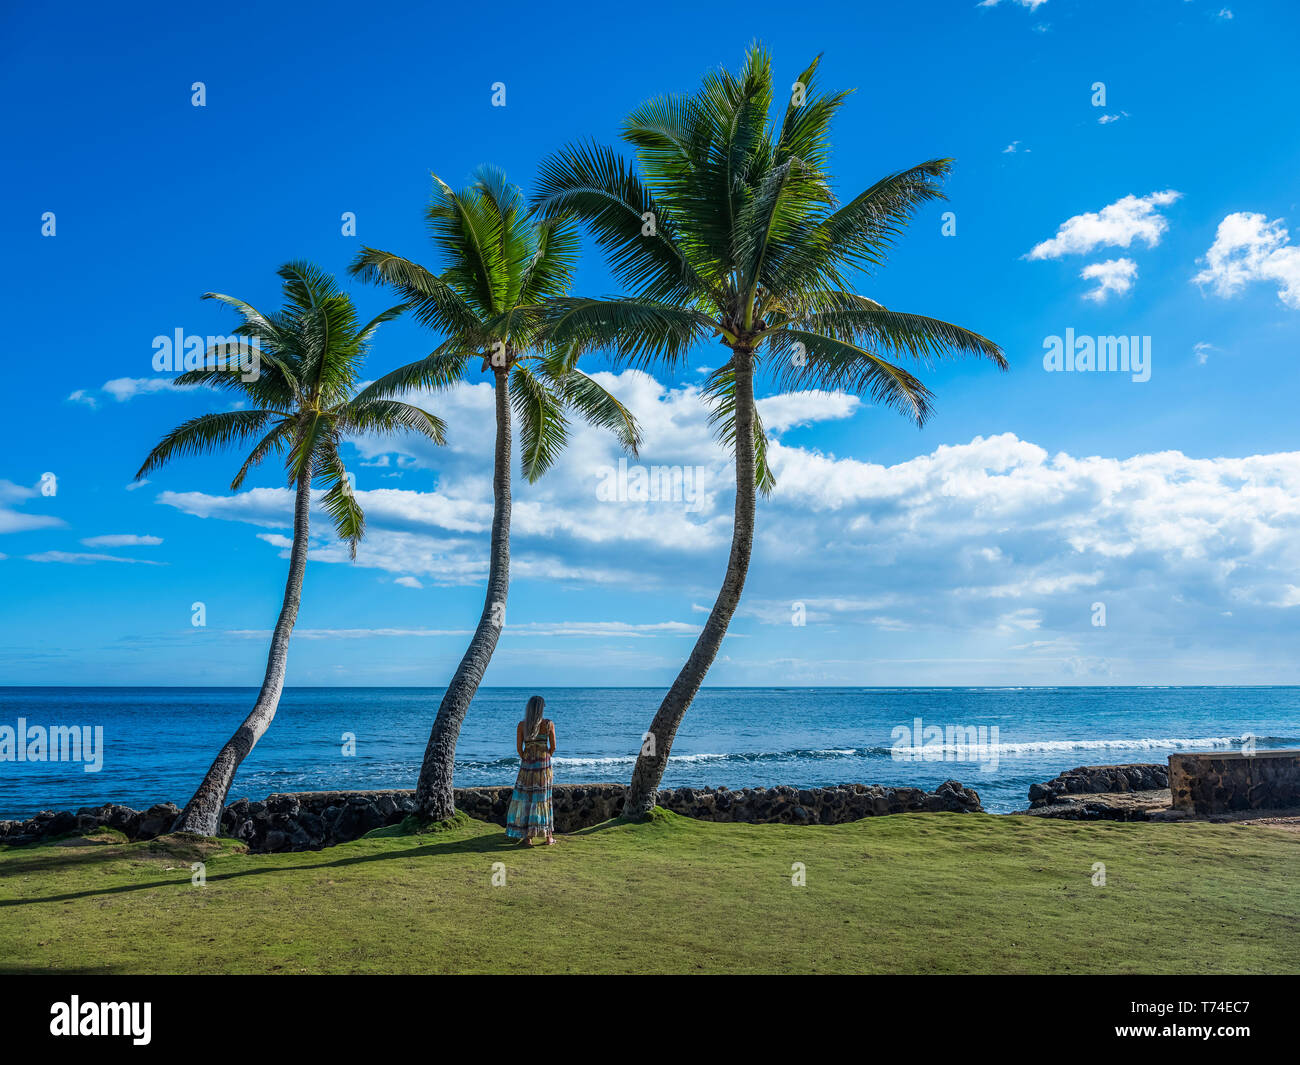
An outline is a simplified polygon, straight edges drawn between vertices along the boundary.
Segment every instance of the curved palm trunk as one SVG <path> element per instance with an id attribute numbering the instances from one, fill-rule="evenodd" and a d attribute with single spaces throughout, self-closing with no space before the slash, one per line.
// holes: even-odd
<path id="1" fill-rule="evenodd" d="M 751 352 L 735 351 L 735 454 L 736 492 L 732 543 L 726 574 L 715 603 L 689 657 L 660 705 L 634 768 L 622 815 L 634 819 L 646 816 L 653 807 L 676 732 L 716 656 L 743 592 L 752 548 L 756 501 L 754 431 L 754 406 Z"/>
<path id="2" fill-rule="evenodd" d="M 509 540 L 511 513 L 510 465 L 511 461 L 511 428 L 507 367 L 495 370 L 496 436 L 494 462 L 494 510 L 491 537 L 489 576 L 482 615 L 470 643 L 443 697 L 431 731 L 418 781 L 416 798 L 422 812 L 434 820 L 445 820 L 454 814 L 453 775 L 455 750 L 461 726 L 497 644 L 504 620 L 509 581 Z"/>
<path id="3" fill-rule="evenodd" d="M 288 646 L 299 608 L 308 551 L 308 528 L 310 504 L 310 476 L 300 476 L 296 491 L 293 540 L 282 608 L 272 638 L 264 680 L 254 708 L 219 753 L 194 795 L 173 825 L 173 831 L 192 832 L 210 836 L 217 834 L 226 799 L 236 771 L 268 727 L 276 712 L 285 679 Z"/>

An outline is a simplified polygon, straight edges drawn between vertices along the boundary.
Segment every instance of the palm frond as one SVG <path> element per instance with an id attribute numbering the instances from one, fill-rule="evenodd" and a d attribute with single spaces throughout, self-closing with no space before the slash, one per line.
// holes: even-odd
<path id="1" fill-rule="evenodd" d="M 316 458 L 313 472 L 327 488 L 320 498 L 320 505 L 332 520 L 337 538 L 347 543 L 351 560 L 355 560 L 359 542 L 365 537 L 365 514 L 356 497 L 345 466 L 335 446 L 323 450 Z"/>
<path id="2" fill-rule="evenodd" d="M 593 379 L 575 368 L 569 368 L 557 373 L 548 373 L 553 389 L 566 407 L 577 412 L 591 425 L 611 431 L 621 446 L 635 456 L 642 442 L 641 430 L 632 413 L 612 394 Z"/>
<path id="3" fill-rule="evenodd" d="M 464 377 L 470 353 L 460 347 L 458 341 L 453 338 L 437 348 L 424 359 L 401 366 L 376 380 L 360 391 L 354 402 L 366 402 L 373 399 L 392 396 L 415 389 L 444 390 L 452 387 Z"/>
<path id="4" fill-rule="evenodd" d="M 644 299 L 593 299 L 572 298 L 552 300 L 548 306 L 545 330 L 548 341 L 553 347 L 578 352 L 606 349 L 617 359 L 642 367 L 657 361 L 671 367 L 681 362 L 694 344 L 716 329 L 713 321 L 692 309 Z"/>
<path id="5" fill-rule="evenodd" d="M 389 308 L 377 315 L 358 330 L 356 339 L 357 343 L 363 351 L 367 349 L 375 333 L 380 325 L 396 319 L 408 309 L 408 304 L 402 303 Z"/>
<path id="6" fill-rule="evenodd" d="M 609 257 L 611 267 L 620 284 L 644 298 L 667 301 L 698 297 L 710 287 L 699 277 L 676 238 L 673 218 L 667 208 L 657 202 L 624 160 L 613 149 L 595 144 L 580 144 L 564 148 L 543 161 L 532 203 L 534 211 L 546 219 L 564 214 L 583 222 Z"/>
<path id="7" fill-rule="evenodd" d="M 349 274 L 367 283 L 384 283 L 396 290 L 405 301 L 413 316 L 425 326 L 450 333 L 470 334 L 478 327 L 478 316 L 461 295 L 446 281 L 410 260 L 376 249 L 364 247 L 349 267 Z"/>
<path id="8" fill-rule="evenodd" d="M 197 454 L 244 442 L 260 433 L 276 412 L 258 409 L 233 411 L 205 414 L 189 420 L 171 431 L 152 449 L 135 476 L 136 481 L 177 456 Z"/>
<path id="9" fill-rule="evenodd" d="M 802 104 L 791 85 L 791 97 L 784 116 L 778 141 L 774 154 L 774 162 L 778 164 L 789 158 L 797 158 L 807 169 L 823 171 L 829 160 L 829 131 L 831 120 L 853 91 L 847 90 L 826 94 L 818 93 L 816 85 L 816 77 L 821 58 L 820 53 L 797 78 L 795 84 L 802 88 Z"/>
<path id="10" fill-rule="evenodd" d="M 291 443 L 296 423 L 291 417 L 283 417 L 259 442 L 250 453 L 231 483 L 231 490 L 238 492 L 249 472 L 263 461 L 268 455 L 280 452 Z"/>
<path id="11" fill-rule="evenodd" d="M 893 357 L 904 355 L 928 362 L 952 353 L 976 355 L 987 358 L 1001 369 L 1007 369 L 1007 361 L 1000 347 L 982 335 L 945 321 L 920 315 L 889 310 L 875 303 L 870 306 L 848 305 L 836 306 L 799 317 L 790 322 L 792 327 L 870 346 Z"/>
<path id="12" fill-rule="evenodd" d="M 537 220 L 535 227 L 535 247 L 521 277 L 519 300 L 526 304 L 538 304 L 548 299 L 566 295 L 572 282 L 580 251 L 580 241 L 577 227 L 568 219 L 561 216 Z"/>
<path id="13" fill-rule="evenodd" d="M 702 394 L 710 405 L 709 421 L 718 439 L 734 454 L 736 435 L 735 415 L 736 399 L 736 385 L 733 365 L 730 361 L 709 374 L 702 389 Z M 764 496 L 769 495 L 777 483 L 767 461 L 767 439 L 760 415 L 756 407 L 753 413 L 753 442 L 755 457 L 755 488 Z"/>
<path id="14" fill-rule="evenodd" d="M 217 300 L 234 308 L 242 315 L 247 326 L 269 339 L 275 341 L 280 339 L 278 326 L 273 320 L 246 302 L 225 294 L 214 292 L 204 292 L 200 298 Z"/>
<path id="15" fill-rule="evenodd" d="M 869 270 L 883 265 L 894 240 L 901 234 L 917 208 L 930 201 L 945 199 L 941 183 L 951 169 L 951 159 L 933 159 L 882 178 L 841 208 L 822 218 L 809 218 L 790 239 L 783 253 L 772 258 L 769 288 L 776 292 L 817 288 L 848 288 L 841 271 L 850 267 Z"/>
<path id="16" fill-rule="evenodd" d="M 508 305 L 509 280 L 506 260 L 501 251 L 502 229 L 506 222 L 497 212 L 489 196 L 478 194 L 473 188 L 457 192 L 434 174 L 434 191 L 426 215 L 427 228 L 436 245 L 442 249 L 449 263 L 444 277 L 475 309 L 479 317 L 497 313 Z"/>
<path id="17" fill-rule="evenodd" d="M 283 281 L 283 290 L 288 306 L 298 313 L 305 313 L 317 307 L 326 300 L 340 295 L 335 279 L 316 265 L 307 261 L 295 260 L 281 266 L 276 272 Z"/>
<path id="18" fill-rule="evenodd" d="M 180 388 L 204 387 L 241 395 L 260 408 L 286 410 L 297 404 L 296 381 L 273 366 L 259 352 L 257 376 L 245 378 L 245 373 L 237 368 L 220 369 L 215 363 L 197 369 L 183 371 L 171 380 L 174 386 Z"/>
<path id="19" fill-rule="evenodd" d="M 307 388 L 313 396 L 325 397 L 327 403 L 336 401 L 350 392 L 359 377 L 363 351 L 358 339 L 359 325 L 355 307 L 350 298 L 344 295 L 333 295 L 323 299 L 314 307 L 300 314 L 299 333 L 302 356 L 300 371 Z"/>
<path id="20" fill-rule="evenodd" d="M 568 427 L 560 397 L 540 378 L 532 373 L 523 363 L 516 363 L 512 368 L 509 379 L 511 405 L 520 422 L 520 455 L 521 469 L 528 482 L 534 482 L 551 467 L 567 441 Z"/>
<path id="21" fill-rule="evenodd" d="M 841 390 L 862 396 L 910 415 L 921 426 L 931 412 L 932 394 L 918 378 L 879 354 L 847 341 L 813 332 L 783 328 L 770 338 L 770 356 L 778 359 L 771 372 L 782 389 L 819 388 L 832 391 Z"/>
<path id="22" fill-rule="evenodd" d="M 359 396 L 339 410 L 340 428 L 344 431 L 358 432 L 389 433 L 404 430 L 419 433 L 439 445 L 445 444 L 446 423 L 440 418 L 416 406 L 396 400 L 377 398 L 363 399 Z"/>
<path id="23" fill-rule="evenodd" d="M 331 416 L 318 411 L 308 411 L 302 417 L 295 433 L 285 465 L 289 486 L 296 485 L 302 477 L 312 478 L 320 459 L 320 455 L 337 446 L 337 440 L 334 434 Z"/>
<path id="24" fill-rule="evenodd" d="M 670 203 L 681 217 L 680 224 L 688 244 L 698 248 L 698 257 L 714 265 L 704 276 L 716 279 L 730 273 L 737 265 L 733 253 L 739 223 L 754 196 L 761 175 L 770 168 L 773 152 L 767 119 L 773 103 L 773 84 L 770 54 L 756 44 L 748 49 L 739 75 L 723 69 L 707 73 L 694 100 L 701 119 L 695 130 L 693 165 L 686 168 L 678 166 L 650 178 L 656 188 L 665 183 L 670 190 Z M 644 167 L 654 164 L 643 154 L 639 157 Z"/>

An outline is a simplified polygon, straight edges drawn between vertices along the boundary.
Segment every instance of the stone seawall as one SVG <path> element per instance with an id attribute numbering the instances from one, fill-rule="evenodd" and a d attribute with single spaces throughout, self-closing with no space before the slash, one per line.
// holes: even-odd
<path id="1" fill-rule="evenodd" d="M 1240 752 L 1182 753 L 1169 755 L 1169 776 L 1174 810 L 1206 815 L 1248 810 L 1282 809 L 1300 807 L 1300 750 L 1269 750 L 1247 754 Z"/>
<path id="2" fill-rule="evenodd" d="M 872 816 L 909 812 L 983 812 L 977 792 L 949 780 L 932 792 L 912 788 L 854 784 L 802 789 L 789 786 L 738 789 L 687 788 L 659 791 L 658 805 L 694 819 L 724 822 L 803 824 L 838 824 Z M 417 810 L 413 791 L 393 791 L 280 793 L 257 803 L 243 798 L 227 806 L 222 817 L 221 834 L 245 841 L 252 851 L 310 850 L 355 839 L 374 829 L 395 825 Z M 115 804 L 58 813 L 45 811 L 26 821 L 0 821 L 0 844 L 24 844 L 71 833 L 90 833 L 102 827 L 116 828 L 132 840 L 150 839 L 169 831 L 180 810 L 169 802 L 141 811 Z M 620 784 L 557 785 L 552 791 L 557 832 L 569 832 L 617 817 L 622 810 L 626 788 Z M 512 788 L 502 787 L 455 789 L 456 808 L 476 819 L 504 825 Z"/>

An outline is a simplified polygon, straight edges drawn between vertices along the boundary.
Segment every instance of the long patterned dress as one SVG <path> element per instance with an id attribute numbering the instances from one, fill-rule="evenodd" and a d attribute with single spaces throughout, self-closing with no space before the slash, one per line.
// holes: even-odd
<path id="1" fill-rule="evenodd" d="M 507 817 L 506 833 L 509 838 L 520 839 L 549 836 L 553 831 L 552 785 L 552 767 L 549 749 L 549 721 L 542 719 L 537 736 L 524 742 L 524 755 L 513 791 Z"/>

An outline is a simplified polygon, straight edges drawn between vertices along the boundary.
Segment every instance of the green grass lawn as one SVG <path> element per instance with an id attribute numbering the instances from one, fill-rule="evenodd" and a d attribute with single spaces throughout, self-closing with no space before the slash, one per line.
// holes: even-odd
<path id="1" fill-rule="evenodd" d="M 109 973 L 270 972 L 1105 972 L 1215 973 L 1300 971 L 1300 835 L 1276 829 L 1202 824 L 1069 823 L 1026 818 L 947 814 L 894 815 L 827 827 L 715 824 L 664 814 L 644 825 L 613 822 L 561 838 L 555 847 L 523 851 L 509 845 L 499 827 L 471 821 L 438 833 L 365 839 L 319 852 L 250 856 L 233 844 L 176 839 L 134 844 L 77 841 L 0 850 L 0 971 Z M 207 886 L 192 886 L 190 862 L 205 859 Z M 1094 862 L 1106 863 L 1106 886 L 1092 885 Z M 792 885 L 792 864 L 806 867 L 806 887 Z M 505 863 L 505 886 L 491 884 L 496 862 Z"/>

